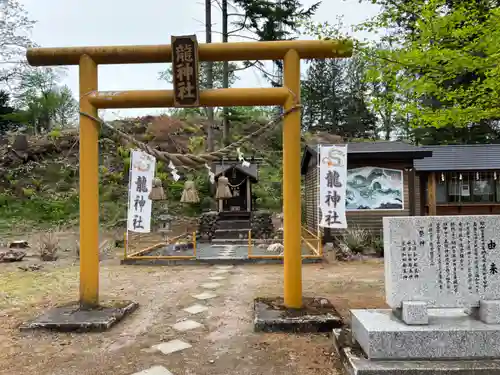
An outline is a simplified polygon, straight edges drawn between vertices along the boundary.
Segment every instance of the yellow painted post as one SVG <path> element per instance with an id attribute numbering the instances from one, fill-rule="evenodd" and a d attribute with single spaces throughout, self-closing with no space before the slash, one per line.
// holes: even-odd
<path id="1" fill-rule="evenodd" d="M 193 232 L 193 256 L 196 257 L 196 245 L 197 247 L 196 238 L 196 232 Z"/>
<path id="2" fill-rule="evenodd" d="M 250 258 L 252 255 L 252 239 L 251 230 L 249 230 L 248 233 L 248 257 Z"/>
<path id="3" fill-rule="evenodd" d="M 128 244 L 127 237 L 127 230 L 124 234 L 124 260 L 127 259 L 127 248 Z"/>
<path id="4" fill-rule="evenodd" d="M 99 124 L 85 116 L 80 115 L 80 126 L 79 153 L 80 163 L 80 239 L 80 305 L 87 308 L 96 307 L 99 302 L 99 237 L 98 233 L 99 225 L 99 178 L 98 159 L 99 153 L 98 146 Z M 79 66 L 80 92 L 80 111 L 97 117 L 97 109 L 89 101 L 87 94 L 98 89 L 98 71 L 97 64 L 87 55 L 81 55 Z"/>
<path id="5" fill-rule="evenodd" d="M 323 256 L 323 248 L 322 244 L 321 233 L 319 225 L 318 224 L 317 235 L 317 241 L 318 251 L 318 255 Z"/>
<path id="6" fill-rule="evenodd" d="M 284 118 L 283 129 L 283 183 L 284 239 L 284 303 L 287 308 L 302 308 L 302 279 L 301 268 L 302 264 L 301 247 L 301 215 L 300 176 L 300 159 L 301 155 L 300 142 L 301 137 L 300 120 L 300 109 L 289 114 Z M 285 110 L 289 109 L 300 102 L 300 58 L 298 52 L 292 49 L 285 54 L 284 61 L 284 84 L 291 92 L 285 103 Z"/>

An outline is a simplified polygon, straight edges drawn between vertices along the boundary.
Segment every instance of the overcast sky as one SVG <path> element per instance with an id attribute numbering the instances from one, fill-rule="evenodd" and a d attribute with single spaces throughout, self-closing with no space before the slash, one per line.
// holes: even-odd
<path id="1" fill-rule="evenodd" d="M 30 18 L 37 21 L 33 31 L 33 40 L 43 47 L 87 46 L 95 45 L 169 44 L 171 35 L 180 35 L 196 33 L 200 42 L 204 41 L 204 0 L 20 0 L 28 11 Z M 99 67 L 99 90 L 171 89 L 171 84 L 158 80 L 158 72 L 166 67 L 161 64 L 144 64 L 140 65 L 108 65 Z M 355 24 L 375 14 L 378 9 L 366 3 L 359 4 L 357 0 L 323 0 L 321 6 L 313 20 L 322 22 L 327 21 L 335 23 L 338 16 L 343 16 L 344 24 L 349 25 Z M 264 87 L 269 85 L 258 71 L 248 70 L 241 73 L 235 87 Z M 131 109 L 129 110 L 108 110 L 103 114 L 106 118 L 142 115 L 158 113 L 159 109 Z M 78 91 L 78 76 L 77 67 L 70 67 L 63 83 L 69 86 L 76 95 Z M 213 30 L 218 33 L 221 29 L 220 11 L 214 1 L 213 16 Z M 317 0 L 301 0 L 306 7 L 314 4 Z M 214 34 L 213 41 L 220 41 L 220 34 Z M 245 41 L 242 39 L 234 38 L 229 41 Z"/>

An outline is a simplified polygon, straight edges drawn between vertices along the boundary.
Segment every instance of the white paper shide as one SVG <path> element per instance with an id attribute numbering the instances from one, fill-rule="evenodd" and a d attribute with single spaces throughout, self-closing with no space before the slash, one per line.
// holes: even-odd
<path id="1" fill-rule="evenodd" d="M 320 155 L 319 166 L 320 164 L 319 179 L 320 188 L 319 203 L 319 208 L 321 212 L 321 219 L 320 226 L 326 228 L 347 228 L 346 213 L 346 192 L 347 170 L 347 145 L 321 145 L 319 151 Z"/>
<path id="2" fill-rule="evenodd" d="M 152 156 L 140 150 L 133 150 L 131 153 L 131 164 L 129 186 L 129 195 L 128 210 L 127 227 L 129 231 L 140 233 L 149 233 L 151 229 L 151 218 L 152 202 L 149 196 L 152 188 L 152 184 L 155 173 L 155 169 L 156 159 Z"/>

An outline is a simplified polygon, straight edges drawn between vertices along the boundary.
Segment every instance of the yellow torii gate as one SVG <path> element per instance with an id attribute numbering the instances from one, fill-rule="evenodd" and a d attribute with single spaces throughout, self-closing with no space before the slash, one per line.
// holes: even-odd
<path id="1" fill-rule="evenodd" d="M 313 59 L 351 57 L 353 43 L 330 40 L 218 43 L 199 45 L 199 61 L 284 60 L 284 87 L 243 89 L 237 88 L 206 90 L 200 92 L 200 107 L 229 106 L 283 106 L 285 110 L 290 109 L 300 98 L 300 59 Z M 98 91 L 98 64 L 111 64 L 167 63 L 172 61 L 172 45 L 167 45 L 146 46 L 71 47 L 65 48 L 34 48 L 27 51 L 28 62 L 33 66 L 79 65 L 80 95 L 80 111 L 96 117 L 98 109 L 169 107 L 174 106 L 174 92 L 170 90 L 143 90 L 114 92 Z M 88 116 L 80 115 L 80 305 L 89 308 L 99 305 L 99 193 L 98 144 L 99 124 Z M 284 302 L 288 308 L 301 308 L 302 302 L 301 245 L 300 144 L 301 135 L 300 111 L 295 111 L 284 117 L 283 132 L 283 187 L 284 231 Z"/>

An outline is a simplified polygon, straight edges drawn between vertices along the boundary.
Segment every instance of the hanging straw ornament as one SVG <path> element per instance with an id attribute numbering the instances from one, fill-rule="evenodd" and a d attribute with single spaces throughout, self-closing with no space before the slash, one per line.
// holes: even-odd
<path id="1" fill-rule="evenodd" d="M 166 200 L 166 196 L 163 188 L 161 179 L 160 179 L 156 177 L 153 180 L 152 187 L 151 191 L 149 195 L 149 199 L 154 200 L 152 201 Z"/>
<path id="2" fill-rule="evenodd" d="M 219 177 L 217 182 L 216 199 L 228 199 L 232 197 L 231 190 L 230 190 L 228 178 L 223 175 Z"/>
<path id="3" fill-rule="evenodd" d="M 194 181 L 191 180 L 187 180 L 184 185 L 184 189 L 181 198 L 181 203 L 197 203 L 200 201 L 198 193 L 196 189 Z"/>

